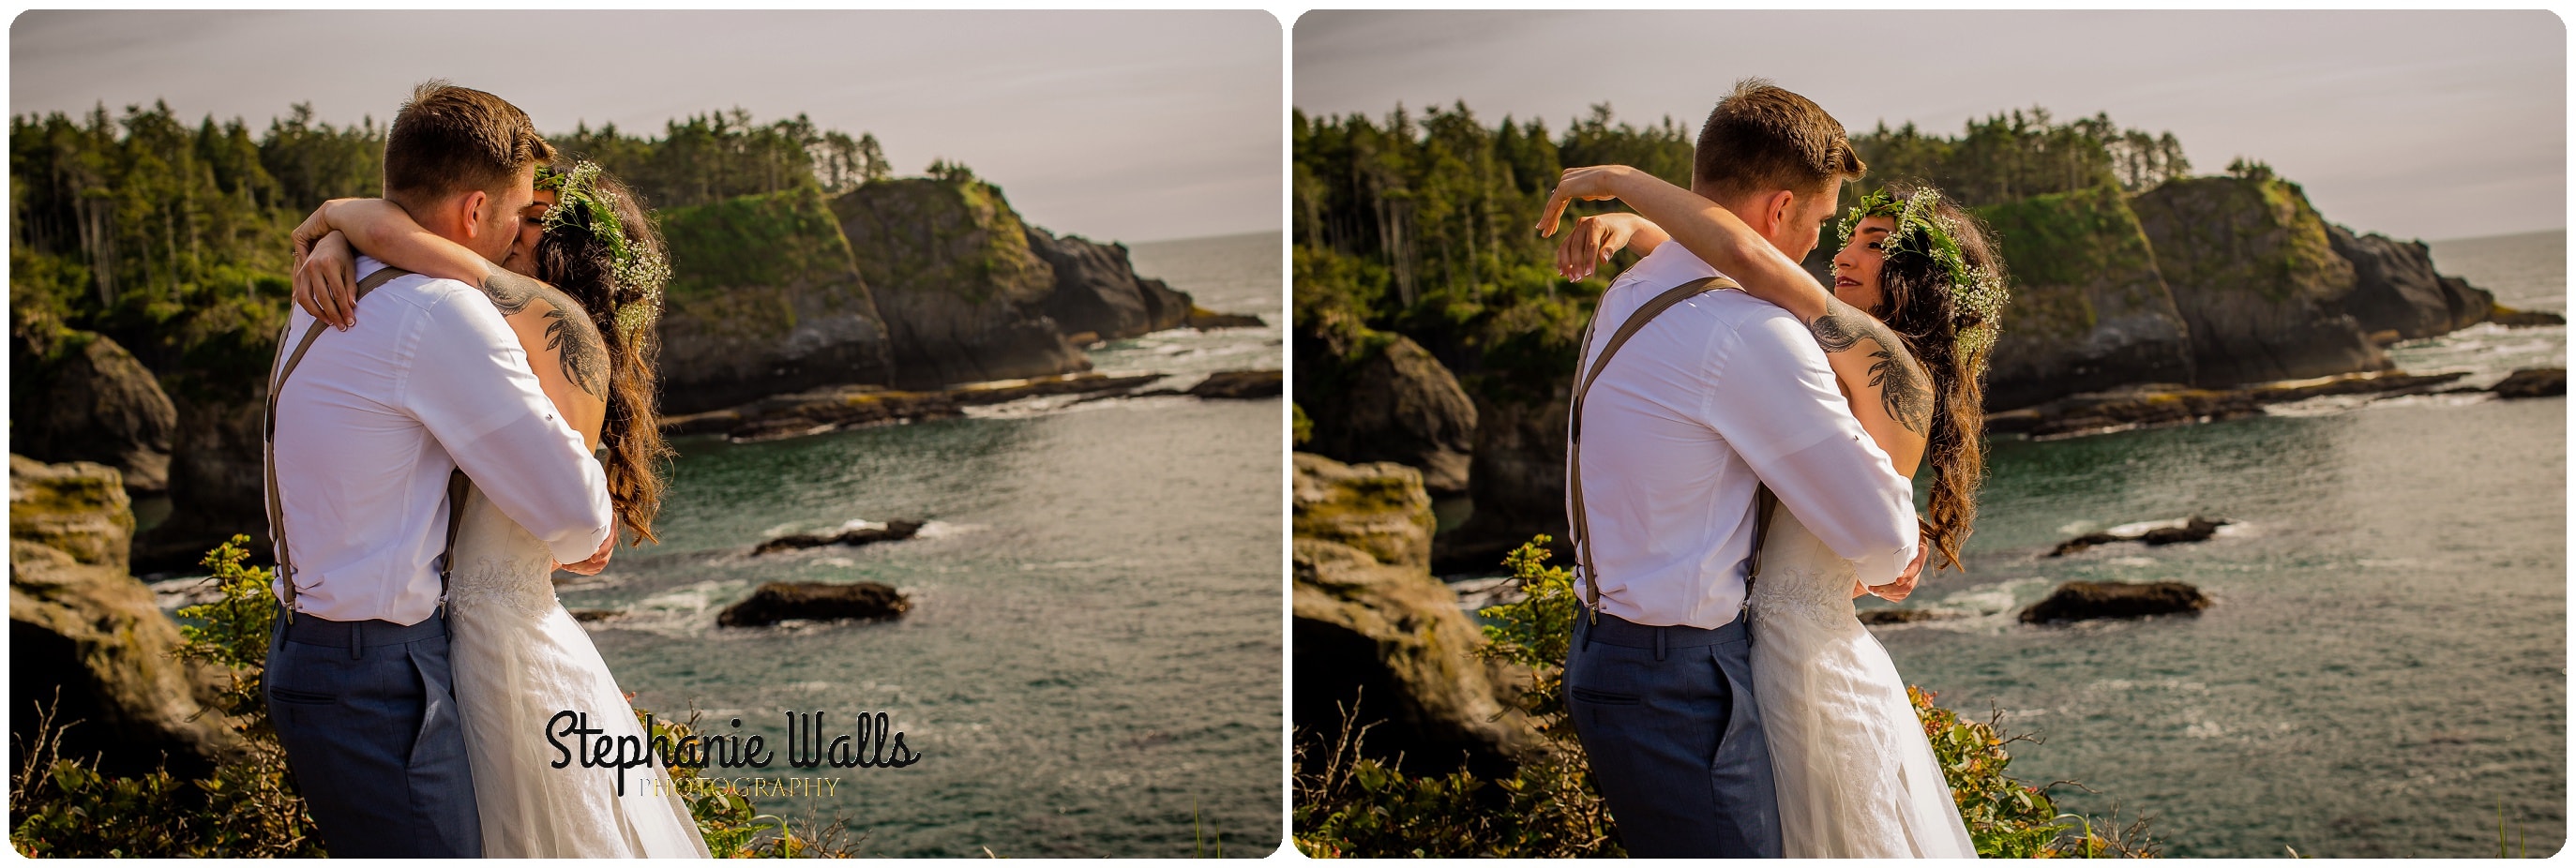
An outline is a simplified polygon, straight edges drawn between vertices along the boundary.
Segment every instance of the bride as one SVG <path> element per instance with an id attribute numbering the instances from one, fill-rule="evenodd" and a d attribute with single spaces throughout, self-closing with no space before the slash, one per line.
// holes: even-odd
<path id="1" fill-rule="evenodd" d="M 653 414 L 651 338 L 667 276 L 660 240 L 635 197 L 591 163 L 564 170 L 540 168 L 535 197 L 502 269 L 546 281 L 492 280 L 494 266 L 471 250 L 422 230 L 401 208 L 379 199 L 328 202 L 294 233 L 299 249 L 310 249 L 296 275 L 296 301 L 325 323 L 351 323 L 357 252 L 423 275 L 493 287 L 493 300 L 518 337 L 547 397 L 594 451 L 606 445 L 605 471 L 617 520 L 639 540 L 650 540 L 662 486 L 656 465 L 667 453 Z M 659 763 L 625 772 L 612 768 L 565 764 L 546 738 L 558 711 L 579 711 L 606 738 L 646 736 L 588 635 L 555 598 L 550 577 L 558 565 L 545 546 L 492 505 L 479 490 L 470 490 L 455 537 L 453 578 L 447 597 L 455 685 L 486 857 L 708 857 L 697 825 Z"/>
<path id="2" fill-rule="evenodd" d="M 1568 279 L 1588 277 L 1613 251 L 1676 243 L 1766 301 L 1778 304 L 1814 330 L 1856 417 L 1901 474 L 1911 477 L 1927 459 L 1932 473 L 1931 501 L 1923 522 L 1934 566 L 1957 566 L 1960 546 L 1970 534 L 1983 467 L 1980 441 L 1982 380 L 2005 298 L 2000 260 L 1978 223 L 1928 186 L 1883 189 L 1865 196 L 1840 225 L 1845 244 L 1834 259 L 1832 294 L 1733 213 L 1683 188 L 1622 165 L 1568 169 L 1548 204 L 1541 226 L 1551 235 L 1564 204 L 1573 199 L 1621 199 L 1639 213 L 1586 216 L 1559 246 L 1558 269 Z M 1858 621 L 1851 600 L 1867 591 L 1852 567 L 1783 509 L 1772 513 L 1749 594 L 1752 681 L 1772 759 L 1785 857 L 1976 857 L 1975 850 L 1918 718 L 1887 652 Z"/>

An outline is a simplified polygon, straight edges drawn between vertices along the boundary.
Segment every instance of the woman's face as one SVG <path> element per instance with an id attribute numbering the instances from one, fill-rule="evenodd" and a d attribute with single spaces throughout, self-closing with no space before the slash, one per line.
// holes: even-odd
<path id="1" fill-rule="evenodd" d="M 535 191 L 533 200 L 521 214 L 518 235 L 501 266 L 506 269 L 525 276 L 535 277 L 534 248 L 543 234 L 543 222 L 547 213 L 558 201 L 557 191 L 543 189 Z"/>
<path id="2" fill-rule="evenodd" d="M 1837 300 L 1874 316 L 1884 297 L 1881 276 L 1885 260 L 1884 243 L 1894 226 L 1894 219 L 1886 216 L 1864 217 L 1855 229 L 1852 238 L 1833 260 L 1835 279 L 1834 293 Z"/>

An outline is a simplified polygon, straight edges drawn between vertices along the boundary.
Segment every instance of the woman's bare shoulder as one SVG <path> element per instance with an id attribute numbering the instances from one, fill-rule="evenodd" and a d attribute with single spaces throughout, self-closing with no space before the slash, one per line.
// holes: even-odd
<path id="1" fill-rule="evenodd" d="M 605 401 L 608 376 L 608 354 L 595 324 L 578 301 L 549 284 L 509 272 L 496 272 L 485 284 L 484 291 L 516 331 L 537 336 L 526 348 L 533 364 L 542 357 L 553 365 L 535 365 L 542 378 L 548 366 L 558 370 L 564 379 L 585 395 Z"/>

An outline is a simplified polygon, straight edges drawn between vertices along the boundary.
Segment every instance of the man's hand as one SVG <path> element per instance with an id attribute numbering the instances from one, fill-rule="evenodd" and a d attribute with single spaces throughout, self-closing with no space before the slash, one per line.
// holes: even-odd
<path id="1" fill-rule="evenodd" d="M 1536 230 L 1541 237 L 1552 237 L 1556 232 L 1564 209 L 1573 200 L 1601 200 L 1618 198 L 1626 178 L 1637 171 L 1627 166 L 1607 165 L 1572 168 L 1565 170 L 1543 209 Z"/>
<path id="2" fill-rule="evenodd" d="M 298 261 L 293 274 L 293 299 L 295 304 L 322 322 L 345 330 L 354 326 L 355 286 L 355 252 L 343 234 L 333 230 L 309 245 L 299 244 Z"/>
<path id="3" fill-rule="evenodd" d="M 612 532 L 590 559 L 574 564 L 557 564 L 555 568 L 587 576 L 596 574 L 602 571 L 610 559 L 611 552 L 617 540 L 617 534 Z"/>
<path id="4" fill-rule="evenodd" d="M 1871 592 L 1891 602 L 1899 602 L 1905 599 L 1916 586 L 1930 547 L 1928 543 L 1918 545 L 1918 552 L 1901 575 L 1894 581 L 1887 584 L 1869 587 Z"/>

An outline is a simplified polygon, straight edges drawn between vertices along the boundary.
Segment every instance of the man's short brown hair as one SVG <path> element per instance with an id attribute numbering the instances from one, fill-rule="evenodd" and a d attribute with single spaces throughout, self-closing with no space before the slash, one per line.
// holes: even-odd
<path id="1" fill-rule="evenodd" d="M 384 195 L 395 202 L 425 205 L 467 191 L 482 190 L 496 195 L 521 172 L 535 163 L 555 158 L 555 150 L 538 135 L 527 115 L 517 107 L 489 93 L 432 80 L 417 86 L 411 99 L 398 110 L 388 135 L 384 158 Z"/>
<path id="2" fill-rule="evenodd" d="M 1860 176 L 1867 168 L 1851 147 L 1843 126 L 1813 102 L 1759 77 L 1740 80 L 1732 93 L 1720 101 L 1705 122 L 1695 146 L 1693 188 L 1725 201 L 1749 194 L 1786 189 L 1805 196 Z"/>

